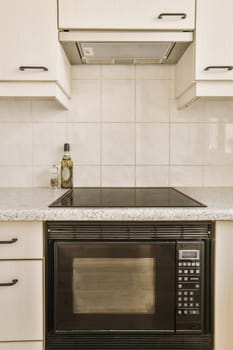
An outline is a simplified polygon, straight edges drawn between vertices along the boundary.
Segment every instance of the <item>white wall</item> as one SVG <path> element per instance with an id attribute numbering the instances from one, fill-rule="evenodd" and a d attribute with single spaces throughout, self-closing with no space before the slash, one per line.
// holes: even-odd
<path id="1" fill-rule="evenodd" d="M 49 186 L 49 169 L 53 163 L 59 164 L 62 154 L 64 141 L 71 143 L 72 157 L 75 165 L 74 174 L 74 186 L 233 186 L 233 101 L 214 101 L 196 102 L 193 106 L 182 111 L 176 111 L 174 96 L 174 66 L 73 66 L 72 107 L 69 113 L 58 107 L 55 102 L 41 101 L 0 100 L 0 187 L 31 186 Z"/>

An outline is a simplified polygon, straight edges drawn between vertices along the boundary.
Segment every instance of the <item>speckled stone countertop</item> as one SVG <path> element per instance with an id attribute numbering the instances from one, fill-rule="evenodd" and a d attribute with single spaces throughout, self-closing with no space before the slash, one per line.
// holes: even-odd
<path id="1" fill-rule="evenodd" d="M 0 189 L 0 221 L 20 221 L 73 220 L 142 220 L 233 220 L 233 188 L 184 188 L 177 188 L 186 194 L 207 205 L 207 208 L 76 208 L 72 209 L 68 208 L 48 208 L 48 205 L 66 191 L 62 190 L 56 190 L 41 188 L 29 189 L 31 188 L 22 188 L 18 189 L 12 188 L 5 188 Z"/>

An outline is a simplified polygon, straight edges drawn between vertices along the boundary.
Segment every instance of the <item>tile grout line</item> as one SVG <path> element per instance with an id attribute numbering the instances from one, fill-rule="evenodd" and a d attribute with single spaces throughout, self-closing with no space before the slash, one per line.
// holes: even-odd
<path id="1" fill-rule="evenodd" d="M 103 152 L 102 147 L 103 147 L 102 136 L 103 132 L 102 127 L 103 129 L 102 115 L 103 111 L 102 106 L 102 93 L 103 89 L 102 82 L 102 65 L 100 65 L 99 79 L 100 89 L 99 104 L 100 102 L 100 131 L 99 129 L 100 135 L 99 133 L 100 139 L 100 160 L 99 158 L 100 164 L 100 170 L 99 168 L 100 176 L 100 187 L 102 187 L 103 183 L 103 171 L 102 166 L 103 168 L 102 154 Z"/>
<path id="2" fill-rule="evenodd" d="M 134 145 L 134 152 L 135 156 L 134 163 L 135 161 L 134 168 L 134 187 L 136 187 L 137 183 L 137 176 L 136 178 L 137 170 L 137 105 L 136 101 L 137 97 L 137 91 L 136 86 L 137 88 L 136 70 L 136 65 L 134 65 L 134 130 L 135 134 Z"/>

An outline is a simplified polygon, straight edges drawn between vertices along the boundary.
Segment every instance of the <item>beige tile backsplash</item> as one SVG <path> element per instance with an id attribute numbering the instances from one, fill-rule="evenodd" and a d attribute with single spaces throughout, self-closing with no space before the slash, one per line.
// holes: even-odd
<path id="1" fill-rule="evenodd" d="M 49 186 L 49 170 L 53 163 L 59 164 L 63 151 L 63 142 L 69 142 L 74 163 L 74 186 L 233 186 L 233 101 L 197 101 L 190 107 L 177 111 L 174 96 L 174 66 L 73 66 L 72 71 L 72 98 L 70 111 L 65 111 L 53 101 L 0 100 L 0 187 L 45 187 Z"/>

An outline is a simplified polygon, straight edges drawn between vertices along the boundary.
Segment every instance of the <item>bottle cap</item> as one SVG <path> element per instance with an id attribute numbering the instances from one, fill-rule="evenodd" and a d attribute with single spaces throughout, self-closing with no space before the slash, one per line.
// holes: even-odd
<path id="1" fill-rule="evenodd" d="M 70 151 L 70 147 L 69 143 L 65 143 L 64 146 L 64 150 L 65 152 L 69 152 Z"/>

